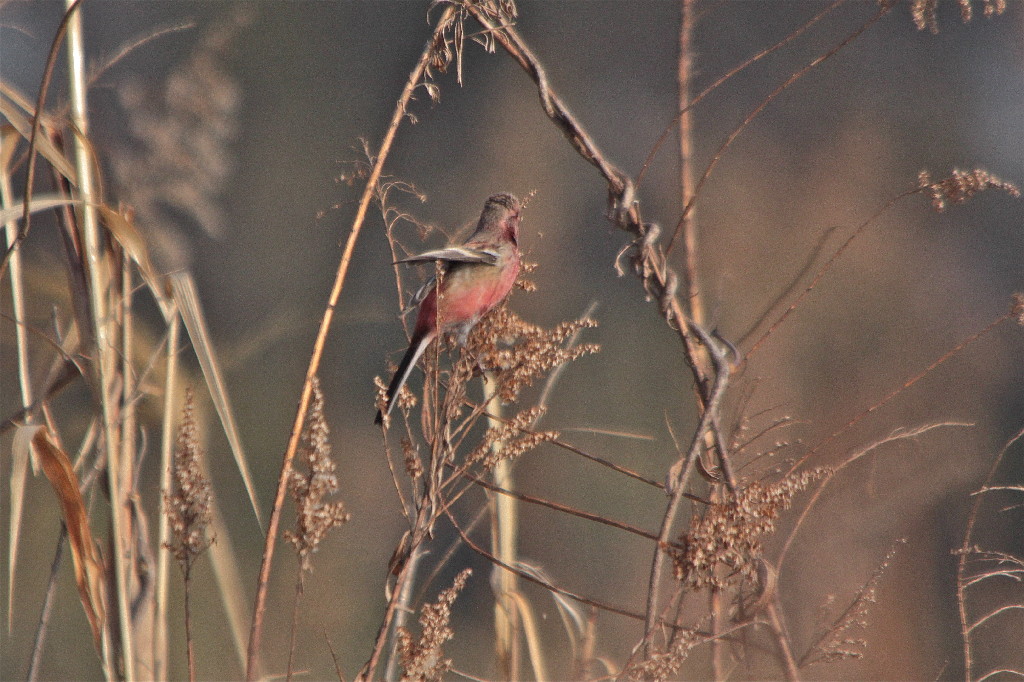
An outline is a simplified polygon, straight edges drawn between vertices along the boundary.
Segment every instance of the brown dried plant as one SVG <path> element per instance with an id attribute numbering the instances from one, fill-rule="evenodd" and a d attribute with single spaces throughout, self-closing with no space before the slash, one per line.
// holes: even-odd
<path id="1" fill-rule="evenodd" d="M 312 555 L 317 552 L 322 541 L 330 530 L 349 521 L 350 515 L 341 501 L 328 502 L 324 499 L 338 491 L 337 466 L 332 457 L 329 432 L 324 413 L 324 400 L 318 376 L 312 378 L 312 398 L 297 453 L 297 466 L 291 470 L 288 485 L 289 492 L 295 504 L 296 525 L 294 530 L 284 531 L 284 538 L 292 544 L 299 562 L 299 568 L 293 605 L 289 654 L 287 668 L 287 679 L 292 678 L 298 626 L 299 601 L 304 591 L 305 574 L 312 571 Z"/>
<path id="2" fill-rule="evenodd" d="M 638 660 L 628 665 L 622 672 L 622 678 L 630 680 L 641 680 L 659 682 L 676 678 L 683 664 L 687 659 L 691 650 L 701 642 L 701 638 L 693 631 L 687 630 L 682 633 L 670 647 L 668 651 L 658 652 L 652 652 L 646 660 Z"/>
<path id="3" fill-rule="evenodd" d="M 349 521 L 350 515 L 341 501 L 329 502 L 324 499 L 338 491 L 338 480 L 335 472 L 337 467 L 332 458 L 329 431 L 324 414 L 324 401 L 318 378 L 314 378 L 312 401 L 303 431 L 297 456 L 300 463 L 304 465 L 304 471 L 297 467 L 292 470 L 288 486 L 296 508 L 296 526 L 294 530 L 285 531 L 284 536 L 293 546 L 299 559 L 301 572 L 312 571 L 311 558 L 328 532 L 333 528 Z"/>
<path id="4" fill-rule="evenodd" d="M 439 682 L 452 668 L 452 661 L 444 656 L 443 645 L 455 636 L 450 624 L 452 606 L 473 571 L 467 568 L 461 571 L 456 577 L 451 587 L 444 590 L 440 593 L 435 603 L 422 606 L 419 622 L 421 630 L 420 637 L 415 641 L 408 629 L 400 626 L 397 630 L 397 649 L 403 671 L 401 679 L 405 682 Z"/>
<path id="5" fill-rule="evenodd" d="M 187 261 L 182 246 L 180 216 L 186 216 L 210 235 L 223 236 L 227 223 L 222 206 L 222 192 L 235 171 L 232 146 L 238 135 L 243 91 L 226 63 L 230 49 L 241 31 L 251 20 L 252 11 L 240 6 L 215 23 L 201 36 L 194 52 L 184 61 L 175 65 L 167 77 L 154 87 L 136 78 L 124 78 L 117 88 L 119 103 L 126 115 L 126 131 L 133 146 L 120 145 L 111 149 L 113 175 L 121 199 L 132 206 L 138 219 L 159 242 L 164 260 L 170 259 L 176 267 Z"/>
<path id="6" fill-rule="evenodd" d="M 184 575 L 184 611 L 189 678 L 194 681 L 196 677 L 191 608 L 191 581 L 193 565 L 197 557 L 209 547 L 213 540 L 208 534 L 208 528 L 212 520 L 212 493 L 210 484 L 202 468 L 198 432 L 194 416 L 194 398 L 192 390 L 188 388 L 185 395 L 185 402 L 171 474 L 172 489 L 164 492 L 165 506 L 171 532 L 171 541 L 166 547 L 173 555 L 181 567 Z"/>
<path id="7" fill-rule="evenodd" d="M 848 606 L 835 617 L 819 638 L 800 661 L 799 668 L 814 663 L 823 663 L 862 658 L 867 647 L 867 641 L 862 637 L 854 636 L 854 631 L 865 631 L 868 626 L 867 618 L 869 610 L 877 601 L 877 592 L 883 576 L 893 562 L 900 545 L 906 545 L 906 540 L 900 539 L 889 551 L 870 577 L 858 591 Z M 834 601 L 834 597 L 830 596 L 827 607 Z"/>
<path id="8" fill-rule="evenodd" d="M 689 589 L 713 588 L 721 589 L 755 577 L 763 554 L 763 540 L 774 532 L 781 512 L 789 508 L 794 496 L 828 473 L 828 469 L 816 468 L 787 476 L 776 482 L 768 485 L 755 481 L 740 489 L 736 497 L 725 502 L 710 504 L 703 514 L 692 516 L 689 530 L 678 539 L 683 549 L 672 551 L 675 577 Z"/>
<path id="9" fill-rule="evenodd" d="M 969 171 L 962 171 L 954 169 L 951 176 L 937 181 L 932 181 L 929 171 L 920 171 L 918 179 L 919 187 L 930 196 L 934 210 L 940 212 L 945 211 L 949 204 L 961 204 L 980 193 L 989 189 L 995 189 L 1003 191 L 1015 198 L 1020 197 L 1020 190 L 1016 185 L 1001 180 L 985 170 L 977 168 Z"/>
<path id="10" fill-rule="evenodd" d="M 171 475 L 172 479 L 172 489 L 164 493 L 167 514 L 172 532 L 172 540 L 167 546 L 184 571 L 187 580 L 192 566 L 197 557 L 210 546 L 214 539 L 208 535 L 208 528 L 212 520 L 212 493 L 210 483 L 202 468 L 198 432 L 194 414 L 194 395 L 189 387 L 185 395 L 185 401 Z"/>
<path id="11" fill-rule="evenodd" d="M 936 35 L 939 31 L 937 15 L 939 0 L 912 0 L 910 8 L 912 18 L 918 30 L 927 30 Z M 1007 5 L 1006 0 L 981 0 L 982 11 L 985 18 L 988 19 L 1004 13 Z M 959 7 L 961 19 L 964 23 L 970 22 L 974 15 L 974 5 L 973 0 L 956 0 Z M 878 0 L 882 2 L 892 0 Z"/>

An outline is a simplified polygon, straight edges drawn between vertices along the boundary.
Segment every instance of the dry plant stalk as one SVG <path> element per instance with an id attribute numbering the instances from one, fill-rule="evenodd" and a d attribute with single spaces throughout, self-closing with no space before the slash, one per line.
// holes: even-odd
<path id="1" fill-rule="evenodd" d="M 171 533 L 171 541 L 166 547 L 173 555 L 182 569 L 184 578 L 184 606 L 189 675 L 191 681 L 196 679 L 191 617 L 191 579 L 194 562 L 214 541 L 208 534 L 208 528 L 212 520 L 212 493 L 210 484 L 202 468 L 198 433 L 194 415 L 194 399 L 192 391 L 189 387 L 186 391 L 185 404 L 171 473 L 172 489 L 164 492 L 166 513 L 168 517 Z"/>
<path id="2" fill-rule="evenodd" d="M 337 466 L 332 457 L 329 439 L 329 430 L 324 413 L 324 401 L 318 378 L 314 378 L 312 400 L 300 443 L 298 455 L 305 470 L 292 469 L 288 489 L 296 505 L 296 528 L 285 532 L 284 536 L 293 546 L 300 561 L 300 572 L 312 571 L 311 558 L 328 532 L 333 528 L 349 521 L 351 517 L 342 501 L 328 502 L 324 499 L 338 491 Z"/>
<path id="3" fill-rule="evenodd" d="M 296 643 L 299 603 L 304 588 L 306 572 L 312 572 L 312 555 L 318 551 L 320 544 L 330 530 L 349 521 L 350 515 L 341 501 L 324 501 L 338 490 L 338 480 L 335 472 L 337 467 L 332 457 L 329 432 L 324 413 L 324 401 L 318 377 L 314 377 L 312 384 L 313 396 L 297 454 L 303 469 L 293 468 L 289 479 L 289 491 L 295 503 L 296 513 L 296 528 L 285 532 L 283 537 L 293 545 L 299 562 L 299 567 L 294 602 L 287 675 L 291 680 Z"/>
<path id="4" fill-rule="evenodd" d="M 452 661 L 444 656 L 443 645 L 455 636 L 450 624 L 452 606 L 473 571 L 467 568 L 462 570 L 456 577 L 451 587 L 444 590 L 440 593 L 435 603 L 423 605 L 419 621 L 421 632 L 420 637 L 415 641 L 411 632 L 402 626 L 397 630 L 397 650 L 403 671 L 402 682 L 440 682 L 452 668 Z"/>
<path id="5" fill-rule="evenodd" d="M 291 463 L 297 449 L 302 429 L 312 396 L 312 381 L 318 370 L 334 315 L 347 275 L 356 243 L 383 169 L 383 164 L 389 153 L 413 92 L 423 79 L 430 61 L 435 53 L 436 36 L 448 29 L 455 14 L 455 8 L 449 5 L 438 19 L 438 23 L 405 84 L 380 147 L 376 155 L 357 209 L 349 237 L 340 260 L 313 348 L 288 445 L 284 454 L 266 536 L 261 567 L 257 580 L 256 595 L 247 656 L 246 679 L 253 680 L 258 675 L 257 662 L 261 647 L 262 632 L 268 585 L 282 508 L 289 478 Z"/>

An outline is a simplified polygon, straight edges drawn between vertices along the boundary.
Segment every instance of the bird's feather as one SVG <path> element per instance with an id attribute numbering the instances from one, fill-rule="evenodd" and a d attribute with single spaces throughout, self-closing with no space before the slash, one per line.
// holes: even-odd
<path id="1" fill-rule="evenodd" d="M 475 263 L 493 265 L 497 263 L 499 257 L 497 253 L 490 249 L 456 246 L 430 251 L 395 261 L 397 263 L 416 263 L 437 261 Z"/>

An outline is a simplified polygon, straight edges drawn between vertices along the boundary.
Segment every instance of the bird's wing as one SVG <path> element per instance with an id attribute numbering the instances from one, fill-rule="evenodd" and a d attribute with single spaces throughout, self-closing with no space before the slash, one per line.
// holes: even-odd
<path id="1" fill-rule="evenodd" d="M 427 281 L 422 284 L 410 298 L 406 306 L 401 312 L 402 316 L 406 314 L 417 307 L 427 296 L 434 287 L 436 282 L 436 276 L 431 276 Z"/>
<path id="2" fill-rule="evenodd" d="M 397 263 L 416 263 L 437 261 L 475 263 L 494 265 L 498 260 L 498 255 L 494 250 L 485 248 L 474 248 L 463 246 L 451 247 L 430 251 L 395 261 Z"/>

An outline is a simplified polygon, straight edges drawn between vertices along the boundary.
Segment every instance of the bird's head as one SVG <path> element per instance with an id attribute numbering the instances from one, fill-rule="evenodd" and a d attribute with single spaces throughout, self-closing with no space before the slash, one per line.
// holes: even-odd
<path id="1" fill-rule="evenodd" d="M 487 230 L 493 230 L 514 244 L 518 244 L 518 236 L 521 211 L 522 207 L 520 202 L 515 196 L 505 193 L 501 193 L 490 196 L 485 203 L 478 227 L 478 231 Z"/>

